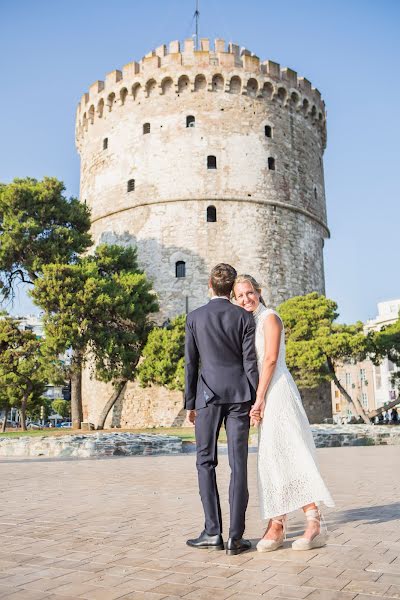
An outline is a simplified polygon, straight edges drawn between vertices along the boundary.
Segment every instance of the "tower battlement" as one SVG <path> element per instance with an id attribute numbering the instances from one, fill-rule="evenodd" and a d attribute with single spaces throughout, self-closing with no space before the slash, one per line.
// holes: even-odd
<path id="1" fill-rule="evenodd" d="M 325 146 L 326 126 L 325 104 L 318 89 L 314 88 L 309 80 L 298 75 L 296 71 L 269 60 L 262 61 L 249 50 L 233 43 L 226 44 L 224 39 L 216 39 L 212 48 L 209 39 L 203 37 L 200 41 L 200 48 L 196 50 L 193 38 L 189 38 L 182 43 L 174 40 L 167 45 L 162 45 L 148 53 L 138 62 L 133 61 L 127 64 L 120 70 L 115 70 L 107 74 L 105 80 L 98 80 L 91 85 L 88 92 L 83 94 L 77 108 L 76 125 L 77 142 L 82 137 L 96 118 L 102 118 L 105 112 L 138 99 L 164 95 L 172 92 L 179 94 L 187 91 L 194 92 L 204 90 L 212 92 L 224 92 L 244 95 L 260 100 L 278 102 L 286 107 L 291 107 L 313 121 L 320 128 Z"/>

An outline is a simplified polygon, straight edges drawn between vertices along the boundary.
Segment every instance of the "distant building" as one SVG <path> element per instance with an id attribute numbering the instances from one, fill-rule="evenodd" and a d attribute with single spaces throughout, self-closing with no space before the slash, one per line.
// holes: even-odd
<path id="1" fill-rule="evenodd" d="M 391 380 L 396 367 L 390 360 L 385 359 L 376 367 L 370 359 L 359 362 L 352 362 L 344 363 L 337 371 L 338 378 L 350 396 L 358 399 L 363 407 L 367 412 L 381 407 L 396 398 L 397 391 Z M 367 321 L 364 328 L 366 333 L 373 330 L 379 331 L 382 327 L 392 324 L 399 318 L 400 306 L 400 299 L 378 303 L 378 315 L 373 319 Z M 344 418 L 350 418 L 353 414 L 344 397 L 332 381 L 331 387 L 332 391 L 332 410 L 334 418 L 338 420 Z"/>
<path id="2" fill-rule="evenodd" d="M 18 323 L 20 330 L 25 330 L 32 331 L 38 338 L 44 337 L 44 333 L 42 320 L 40 316 L 34 315 L 28 315 L 24 316 L 16 316 L 12 318 Z"/>

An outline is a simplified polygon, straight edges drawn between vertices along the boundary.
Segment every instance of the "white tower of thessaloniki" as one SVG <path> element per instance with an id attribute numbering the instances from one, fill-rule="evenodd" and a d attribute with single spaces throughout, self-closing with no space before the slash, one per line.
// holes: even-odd
<path id="1" fill-rule="evenodd" d="M 197 51 L 191 39 L 185 41 L 183 50 L 177 41 L 153 50 L 138 63 L 133 62 L 107 75 L 105 81 L 96 81 L 79 102 L 76 121 L 76 142 L 81 158 L 81 197 L 92 209 L 92 231 L 96 244 L 103 242 L 137 245 L 139 260 L 159 295 L 162 319 L 189 311 L 204 303 L 207 297 L 207 280 L 210 269 L 218 262 L 230 262 L 239 272 L 252 273 L 261 282 L 265 301 L 274 306 L 292 296 L 315 291 L 324 292 L 323 244 L 328 235 L 322 158 L 326 142 L 325 108 L 319 91 L 292 70 L 270 61 L 264 61 L 234 44 L 229 44 L 227 52 L 224 40 L 216 40 L 212 50 L 208 39 L 203 39 Z"/>

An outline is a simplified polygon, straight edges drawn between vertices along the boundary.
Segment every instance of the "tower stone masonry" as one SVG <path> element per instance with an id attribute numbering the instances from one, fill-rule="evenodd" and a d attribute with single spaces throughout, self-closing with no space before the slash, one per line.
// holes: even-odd
<path id="1" fill-rule="evenodd" d="M 324 293 L 323 244 L 328 236 L 322 156 L 326 145 L 326 121 L 325 106 L 319 91 L 294 71 L 269 60 L 263 62 L 248 50 L 231 43 L 226 47 L 224 40 L 216 39 L 212 49 L 208 39 L 201 39 L 199 51 L 195 49 L 193 39 L 188 39 L 182 47 L 177 40 L 153 50 L 139 62 L 132 62 L 106 76 L 105 81 L 96 81 L 83 96 L 78 106 L 76 120 L 76 141 L 81 160 L 81 200 L 86 202 L 92 211 L 92 233 L 96 245 L 103 242 L 137 246 L 139 263 L 152 281 L 160 302 L 160 321 L 194 309 L 206 301 L 209 270 L 218 262 L 230 262 L 239 272 L 252 274 L 261 282 L 265 301 L 273 307 L 290 297 L 315 291 Z M 152 415 L 150 394 L 141 392 L 132 384 L 136 399 L 129 403 L 130 389 L 110 420 L 117 425 L 144 426 L 135 416 L 143 399 Z M 109 391 L 108 386 L 90 380 L 87 372 L 84 378 L 84 395 L 87 399 L 86 418 L 95 422 Z M 176 401 L 177 395 L 166 394 L 158 409 L 168 413 L 166 418 L 155 419 L 156 424 L 171 424 L 181 408 L 181 397 L 171 412 L 168 407 Z"/>

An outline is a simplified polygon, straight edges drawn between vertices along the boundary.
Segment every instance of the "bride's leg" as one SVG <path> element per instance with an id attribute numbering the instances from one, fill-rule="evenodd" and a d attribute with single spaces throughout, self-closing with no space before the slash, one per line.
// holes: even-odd
<path id="1" fill-rule="evenodd" d="M 325 530 L 321 533 L 321 514 L 314 502 L 304 507 L 303 508 L 307 521 L 307 527 L 302 537 L 293 542 L 292 547 L 295 550 L 309 550 L 323 546 L 327 543 L 328 537 L 328 533 L 325 525 Z"/>
<path id="2" fill-rule="evenodd" d="M 277 540 L 282 537 L 284 526 L 284 515 L 278 516 L 272 519 L 270 519 L 266 530 L 262 539 L 271 540 Z"/>
<path id="3" fill-rule="evenodd" d="M 263 537 L 257 544 L 257 551 L 262 552 L 268 552 L 276 550 L 282 546 L 285 538 L 286 530 L 286 515 L 281 515 L 270 520 L 266 531 Z"/>
<path id="4" fill-rule="evenodd" d="M 318 519 L 307 520 L 307 526 L 304 533 L 302 537 L 308 540 L 311 540 L 317 536 L 320 532 L 320 520 Z M 310 510 L 314 510 L 318 512 L 318 507 L 314 502 L 303 507 L 303 510 L 305 514 Z"/>

